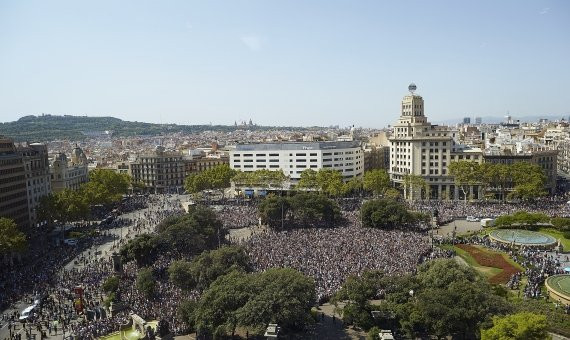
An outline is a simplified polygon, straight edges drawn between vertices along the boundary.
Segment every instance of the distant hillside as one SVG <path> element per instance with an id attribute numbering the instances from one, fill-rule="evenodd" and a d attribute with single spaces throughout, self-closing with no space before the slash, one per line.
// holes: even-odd
<path id="1" fill-rule="evenodd" d="M 29 141 L 39 142 L 59 139 L 82 140 L 86 138 L 83 132 L 112 131 L 114 137 L 142 135 L 151 136 L 174 132 L 197 133 L 207 130 L 222 131 L 232 131 L 237 128 L 233 126 L 211 125 L 193 125 L 159 124 L 124 121 L 120 119 L 112 117 L 97 117 L 77 116 L 63 115 L 65 116 L 45 115 L 39 116 L 30 115 L 21 118 L 14 122 L 0 123 L 0 135 L 4 135 L 14 139 L 16 141 Z M 252 130 L 265 130 L 273 128 L 271 127 L 253 126 L 248 128 Z"/>

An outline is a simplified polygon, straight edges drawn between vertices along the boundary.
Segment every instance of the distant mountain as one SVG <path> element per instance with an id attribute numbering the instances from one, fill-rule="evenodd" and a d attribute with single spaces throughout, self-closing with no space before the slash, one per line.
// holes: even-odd
<path id="1" fill-rule="evenodd" d="M 140 135 L 151 136 L 177 132 L 192 133 L 197 133 L 208 130 L 217 131 L 233 131 L 239 128 L 234 126 L 214 125 L 193 125 L 159 124 L 125 121 L 112 117 L 95 117 L 66 115 L 62 116 L 52 115 L 43 115 L 39 116 L 30 115 L 21 118 L 14 122 L 0 123 L 0 135 L 8 136 L 18 142 L 24 141 L 39 142 L 61 139 L 82 140 L 88 136 L 100 132 L 111 131 L 115 137 Z M 268 130 L 274 127 L 253 126 L 246 127 L 251 130 Z"/>

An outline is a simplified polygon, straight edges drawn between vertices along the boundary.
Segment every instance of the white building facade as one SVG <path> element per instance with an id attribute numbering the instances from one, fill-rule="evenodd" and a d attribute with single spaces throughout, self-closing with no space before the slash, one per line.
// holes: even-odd
<path id="1" fill-rule="evenodd" d="M 299 180 L 302 172 L 307 169 L 312 169 L 316 171 L 320 169 L 330 169 L 340 171 L 345 181 L 362 176 L 364 169 L 363 147 L 359 141 L 346 141 L 344 142 L 306 142 L 282 143 L 238 144 L 235 149 L 230 151 L 230 167 L 235 170 L 247 172 L 264 169 L 274 171 L 282 171 L 294 183 Z"/>

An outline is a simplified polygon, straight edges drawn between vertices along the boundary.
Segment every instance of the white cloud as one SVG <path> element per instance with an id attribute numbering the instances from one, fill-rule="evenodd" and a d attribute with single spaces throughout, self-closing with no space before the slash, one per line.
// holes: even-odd
<path id="1" fill-rule="evenodd" d="M 262 47 L 262 43 L 260 38 L 256 36 L 252 35 L 249 35 L 245 36 L 241 36 L 240 39 L 249 49 L 253 51 L 257 51 L 261 49 Z"/>
<path id="2" fill-rule="evenodd" d="M 550 7 L 546 7 L 542 9 L 539 13 L 540 15 L 544 15 L 548 13 L 549 13 L 550 9 Z"/>

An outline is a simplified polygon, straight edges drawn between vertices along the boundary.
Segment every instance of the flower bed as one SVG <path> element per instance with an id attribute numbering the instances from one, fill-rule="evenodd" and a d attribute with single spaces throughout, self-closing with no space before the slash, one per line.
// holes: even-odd
<path id="1" fill-rule="evenodd" d="M 475 260 L 481 266 L 497 268 L 502 269 L 502 272 L 493 276 L 488 279 L 491 284 L 504 284 L 508 282 L 511 276 L 520 271 L 507 261 L 501 254 L 489 252 L 483 250 L 474 246 L 470 245 L 462 244 L 457 245 L 457 247 L 469 253 Z"/>

